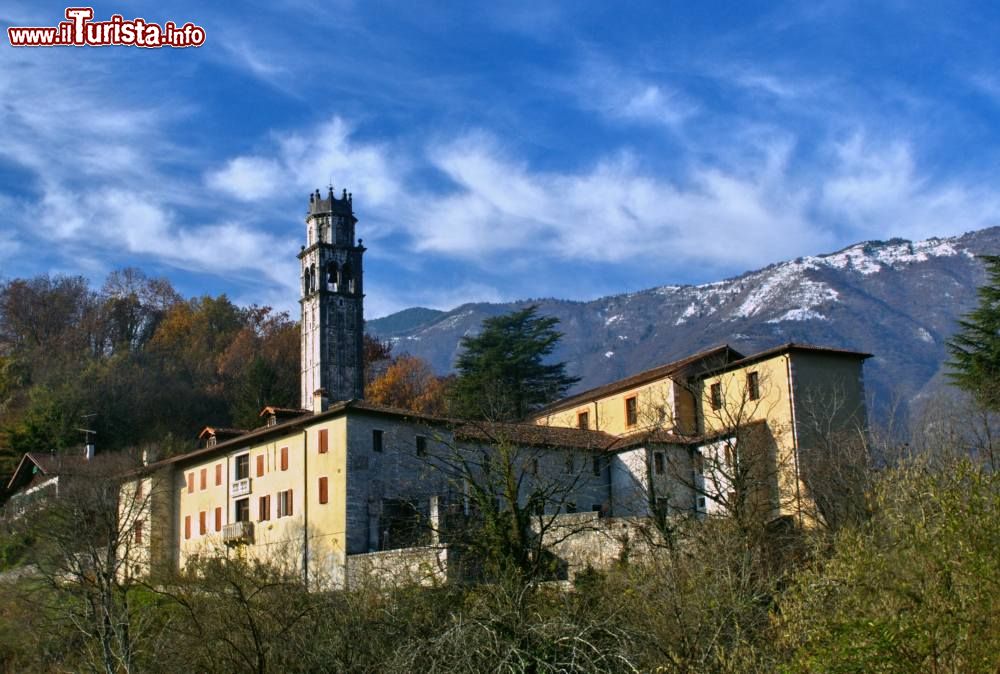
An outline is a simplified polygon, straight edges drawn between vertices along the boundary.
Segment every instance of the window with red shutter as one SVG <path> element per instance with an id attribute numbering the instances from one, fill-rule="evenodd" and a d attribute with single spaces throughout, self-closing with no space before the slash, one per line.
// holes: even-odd
<path id="1" fill-rule="evenodd" d="M 328 501 L 328 477 L 319 477 L 319 504 L 326 504 Z"/>
<path id="2" fill-rule="evenodd" d="M 327 453 L 328 449 L 328 429 L 323 429 L 319 431 L 319 453 Z"/>
<path id="3" fill-rule="evenodd" d="M 200 490 L 205 490 L 207 487 L 207 468 L 202 468 L 200 472 Z"/>
<path id="4" fill-rule="evenodd" d="M 207 531 L 207 515 L 206 511 L 199 511 L 199 535 L 205 535 Z"/>
<path id="5" fill-rule="evenodd" d="M 137 520 L 134 527 L 135 541 L 136 544 L 142 544 L 143 540 L 143 520 Z"/>
<path id="6" fill-rule="evenodd" d="M 222 468 L 223 468 L 222 464 L 217 464 L 215 472 L 215 485 L 219 487 L 222 483 Z"/>
<path id="7" fill-rule="evenodd" d="M 215 531 L 217 532 L 222 529 L 222 507 L 215 507 Z"/>
<path id="8" fill-rule="evenodd" d="M 186 514 L 184 524 L 184 531 L 185 539 L 191 539 L 191 516 Z"/>
<path id="9" fill-rule="evenodd" d="M 187 483 L 187 489 L 188 493 L 193 493 L 194 489 L 194 477 L 193 473 L 188 473 L 186 477 Z"/>
<path id="10" fill-rule="evenodd" d="M 288 471 L 288 447 L 282 447 L 280 451 L 280 467 L 282 471 Z"/>
<path id="11" fill-rule="evenodd" d="M 270 495 L 259 497 L 258 506 L 258 521 L 265 521 L 270 519 Z"/>
<path id="12" fill-rule="evenodd" d="M 257 477 L 262 477 L 264 474 L 264 461 L 265 457 L 263 455 L 259 455 L 256 460 L 257 468 Z"/>

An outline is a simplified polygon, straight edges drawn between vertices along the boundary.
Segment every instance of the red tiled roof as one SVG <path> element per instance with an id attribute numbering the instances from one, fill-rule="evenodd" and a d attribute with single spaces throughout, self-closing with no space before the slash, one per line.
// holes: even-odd
<path id="1" fill-rule="evenodd" d="M 814 353 L 839 357 L 844 357 L 864 360 L 873 356 L 873 354 L 845 349 L 789 342 L 741 358 L 705 372 L 702 376 L 710 376 L 788 352 L 798 351 L 796 352 Z"/>
<path id="2" fill-rule="evenodd" d="M 197 438 L 202 439 L 213 436 L 219 439 L 224 437 L 229 438 L 234 438 L 248 433 L 248 431 L 243 429 L 216 427 L 206 426 L 201 432 Z"/>
<path id="3" fill-rule="evenodd" d="M 259 415 L 261 417 L 272 414 L 280 417 L 291 416 L 300 416 L 311 413 L 311 411 L 307 409 L 297 408 L 289 408 L 274 406 L 265 406 L 261 411 Z"/>
<path id="4" fill-rule="evenodd" d="M 643 385 L 683 371 L 692 367 L 699 362 L 713 357 L 724 356 L 728 362 L 744 358 L 743 354 L 738 352 L 727 345 L 721 345 L 692 355 L 595 388 L 590 389 L 555 402 L 533 413 L 531 418 L 537 418 L 553 412 L 576 406 L 589 401 Z"/>
<path id="5" fill-rule="evenodd" d="M 461 440 L 493 443 L 500 442 L 508 442 L 521 446 L 525 446 L 604 451 L 620 440 L 615 436 L 599 431 L 562 427 L 545 426 L 534 424 L 523 424 L 478 422 L 462 424 L 455 431 L 455 438 Z"/>

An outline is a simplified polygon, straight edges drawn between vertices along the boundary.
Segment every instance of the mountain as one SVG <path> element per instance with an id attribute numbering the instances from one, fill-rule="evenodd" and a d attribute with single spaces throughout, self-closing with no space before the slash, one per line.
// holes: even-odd
<path id="1" fill-rule="evenodd" d="M 569 372 L 582 378 L 575 391 L 597 386 L 724 342 L 745 353 L 791 341 L 849 348 L 875 354 L 866 364 L 866 386 L 877 401 L 908 403 L 940 386 L 947 341 L 956 328 L 956 319 L 976 305 L 976 288 L 986 279 L 976 255 L 1000 253 L 1000 226 L 951 237 L 912 242 L 899 239 L 861 242 L 834 253 L 805 257 L 776 264 L 729 279 L 700 285 L 668 286 L 581 302 L 548 299 L 500 304 L 467 304 L 445 313 L 413 308 L 368 324 L 369 330 L 393 342 L 396 353 L 408 352 L 426 359 L 438 373 L 451 371 L 462 336 L 478 332 L 482 319 L 533 304 L 539 304 L 541 313 L 559 318 L 564 337 L 553 357 L 567 362 Z"/>
<path id="2" fill-rule="evenodd" d="M 412 307 L 384 317 L 366 322 L 366 330 L 373 335 L 388 336 L 402 335 L 429 324 L 446 314 L 444 311 L 421 307 Z"/>

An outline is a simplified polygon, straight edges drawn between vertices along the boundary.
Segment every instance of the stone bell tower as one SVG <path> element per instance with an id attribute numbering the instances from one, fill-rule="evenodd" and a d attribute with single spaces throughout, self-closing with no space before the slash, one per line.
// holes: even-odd
<path id="1" fill-rule="evenodd" d="M 306 218 L 307 240 L 298 256 L 301 264 L 301 407 L 312 410 L 314 392 L 323 388 L 331 402 L 363 398 L 364 388 L 363 343 L 363 290 L 362 257 L 365 250 L 360 239 L 354 239 L 356 219 L 353 214 L 352 197 L 345 189 L 338 200 L 331 186 L 325 198 L 317 191 L 309 196 L 309 208 Z"/>

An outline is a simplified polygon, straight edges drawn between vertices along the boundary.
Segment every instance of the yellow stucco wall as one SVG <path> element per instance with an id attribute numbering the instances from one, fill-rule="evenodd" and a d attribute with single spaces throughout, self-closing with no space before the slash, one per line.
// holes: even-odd
<path id="1" fill-rule="evenodd" d="M 535 424 L 562 427 L 577 427 L 579 412 L 589 412 L 589 428 L 616 435 L 623 435 L 653 428 L 663 428 L 670 429 L 674 427 L 677 413 L 674 408 L 673 388 L 671 380 L 667 377 L 626 390 L 600 397 L 577 406 L 538 416 L 533 420 Z M 637 423 L 633 425 L 626 424 L 626 399 L 636 396 L 637 404 Z"/>
<path id="2" fill-rule="evenodd" d="M 223 451 L 212 457 L 179 466 L 175 473 L 174 486 L 177 508 L 176 541 L 179 567 L 183 568 L 193 555 L 201 553 L 217 554 L 225 548 L 221 531 L 215 528 L 215 508 L 222 508 L 222 525 L 236 521 L 236 499 L 230 496 L 230 485 L 235 480 L 236 460 L 239 455 L 249 454 L 250 483 L 249 518 L 254 527 L 254 539 L 251 544 L 239 547 L 241 553 L 272 562 L 302 566 L 304 550 L 308 549 L 310 565 L 316 562 L 324 568 L 314 570 L 316 574 L 338 576 L 343 570 L 326 568 L 339 563 L 343 567 L 346 478 L 346 423 L 343 417 L 324 419 L 300 429 L 293 429 L 264 438 L 257 442 Z M 292 515 L 278 517 L 279 492 L 292 491 Z M 327 503 L 320 504 L 320 477 L 327 477 Z M 262 496 L 270 496 L 268 516 L 263 519 L 259 501 Z M 320 433 L 324 429 L 328 434 L 327 453 L 319 453 Z M 281 448 L 287 448 L 288 458 L 287 469 L 281 470 Z M 216 465 L 222 465 L 222 485 L 215 485 Z M 207 531 L 201 535 L 199 527 L 201 513 L 205 513 Z M 206 469 L 206 489 L 201 488 L 200 474 Z M 188 492 L 188 476 L 194 477 L 194 491 Z M 190 518 L 191 536 L 186 538 L 185 522 Z M 263 460 L 263 475 L 258 475 L 258 460 Z"/>

